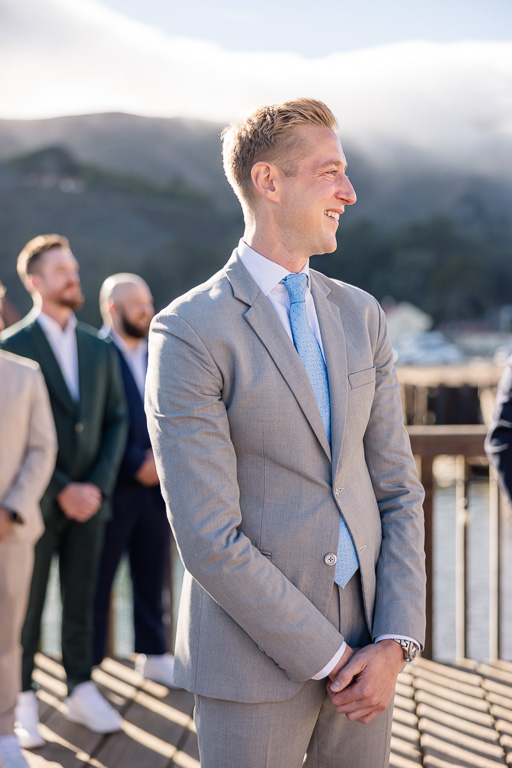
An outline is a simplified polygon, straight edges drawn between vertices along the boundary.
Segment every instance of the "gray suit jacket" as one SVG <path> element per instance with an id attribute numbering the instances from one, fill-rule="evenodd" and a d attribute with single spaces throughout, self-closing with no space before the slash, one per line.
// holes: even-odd
<path id="1" fill-rule="evenodd" d="M 326 555 L 337 551 L 340 512 L 344 516 L 358 552 L 367 622 L 372 636 L 393 632 L 423 640 L 425 616 L 422 493 L 402 416 L 400 396 L 383 314 L 376 300 L 360 290 L 311 271 L 311 284 L 327 362 L 331 402 L 332 454 L 307 373 L 268 299 L 262 293 L 234 252 L 226 267 L 204 284 L 173 302 L 154 319 L 151 330 L 146 405 L 149 428 L 170 520 L 186 570 L 178 620 L 175 673 L 177 683 L 202 695 L 245 702 L 280 701 L 291 697 L 332 658 L 344 639 L 325 617 L 333 587 L 334 569 Z"/>

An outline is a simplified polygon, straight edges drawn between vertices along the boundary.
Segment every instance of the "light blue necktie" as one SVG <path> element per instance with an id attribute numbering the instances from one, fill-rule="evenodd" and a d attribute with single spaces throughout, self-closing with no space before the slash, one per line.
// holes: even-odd
<path id="1" fill-rule="evenodd" d="M 290 323 L 294 344 L 310 380 L 329 442 L 331 438 L 330 411 L 330 402 L 327 370 L 320 346 L 309 324 L 307 317 L 305 296 L 308 278 L 305 273 L 289 275 L 281 281 L 285 286 L 288 292 L 290 300 Z M 358 567 L 358 560 L 350 533 L 342 516 L 340 516 L 340 524 L 335 578 L 335 582 L 344 588 Z"/>

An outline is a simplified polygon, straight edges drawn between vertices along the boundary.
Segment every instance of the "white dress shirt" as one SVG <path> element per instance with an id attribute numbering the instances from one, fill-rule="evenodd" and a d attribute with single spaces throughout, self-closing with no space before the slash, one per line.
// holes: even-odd
<path id="1" fill-rule="evenodd" d="M 240 240 L 237 252 L 242 262 L 263 293 L 269 299 L 293 344 L 293 339 L 289 317 L 290 309 L 290 302 L 287 287 L 280 282 L 291 273 L 283 267 L 259 254 L 247 245 L 244 241 Z M 325 358 L 318 319 L 309 283 L 309 261 L 300 272 L 307 275 L 308 281 L 305 297 L 306 301 L 306 311 L 309 324 L 316 338 Z"/>
<path id="2" fill-rule="evenodd" d="M 61 370 L 64 379 L 73 401 L 78 402 L 80 398 L 79 387 L 79 376 L 76 331 L 77 319 L 72 313 L 64 331 L 59 323 L 41 310 L 37 316 L 37 321 L 41 327 L 50 345 Z"/>
<path id="3" fill-rule="evenodd" d="M 285 285 L 281 285 L 281 280 L 291 273 L 283 267 L 271 261 L 255 251 L 241 239 L 238 246 L 237 251 L 239 258 L 261 290 L 269 300 L 278 315 L 279 319 L 293 343 L 293 339 L 289 317 L 290 307 L 289 295 Z M 308 284 L 306 290 L 306 310 L 309 324 L 319 344 L 325 359 L 319 324 L 312 294 L 310 288 L 309 260 L 301 271 L 308 276 Z M 340 660 L 346 648 L 345 641 L 335 655 L 312 679 L 319 680 L 328 676 Z M 412 640 L 419 647 L 417 641 L 412 638 L 397 634 L 398 635 L 380 635 L 375 641 L 394 638 Z"/>

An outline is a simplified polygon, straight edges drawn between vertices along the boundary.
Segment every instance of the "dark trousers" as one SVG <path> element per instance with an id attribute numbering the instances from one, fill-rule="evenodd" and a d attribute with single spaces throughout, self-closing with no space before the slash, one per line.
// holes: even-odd
<path id="1" fill-rule="evenodd" d="M 66 672 L 69 693 L 79 683 L 88 681 L 91 677 L 92 657 L 93 604 L 97 572 L 106 521 L 95 516 L 85 523 L 64 519 L 58 529 L 48 528 L 36 544 L 34 565 L 28 605 L 21 638 L 23 650 L 22 667 L 22 691 L 32 688 L 32 675 L 34 668 L 34 658 L 39 646 L 41 622 L 53 554 L 58 554 L 60 585 L 62 604 L 62 645 L 63 665 Z"/>
<path id="2" fill-rule="evenodd" d="M 128 553 L 133 590 L 133 608 L 134 616 L 135 652 L 158 655 L 167 652 L 167 642 L 164 624 L 162 595 L 168 566 L 170 531 L 163 502 L 156 489 L 139 488 L 135 486 L 122 486 L 117 488 L 113 498 L 113 517 L 107 524 L 98 577 L 94 609 L 93 664 L 100 664 L 106 654 L 106 647 L 111 588 L 122 555 Z"/>

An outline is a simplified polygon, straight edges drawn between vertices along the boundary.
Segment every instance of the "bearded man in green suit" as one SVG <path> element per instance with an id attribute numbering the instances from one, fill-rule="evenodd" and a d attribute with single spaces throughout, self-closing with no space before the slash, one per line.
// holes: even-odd
<path id="1" fill-rule="evenodd" d="M 38 727 L 37 699 L 32 688 L 32 675 L 52 557 L 58 553 L 62 602 L 62 650 L 68 685 L 67 718 L 98 732 L 111 732 L 120 728 L 122 718 L 99 693 L 91 680 L 92 656 L 92 611 L 97 571 L 105 524 L 110 514 L 109 498 L 114 485 L 126 438 L 126 410 L 117 356 L 112 344 L 98 337 L 96 330 L 76 321 L 74 311 L 82 306 L 83 300 L 77 262 L 66 239 L 58 235 L 42 235 L 28 242 L 18 257 L 18 274 L 34 300 L 34 308 L 23 320 L 3 333 L 2 348 L 38 362 L 47 384 L 58 437 L 58 453 L 56 467 L 41 504 L 46 531 L 36 545 L 34 569 L 27 612 L 22 633 L 23 658 L 22 671 L 22 691 L 18 699 L 16 732 L 23 748 L 41 746 L 44 742 Z"/>

